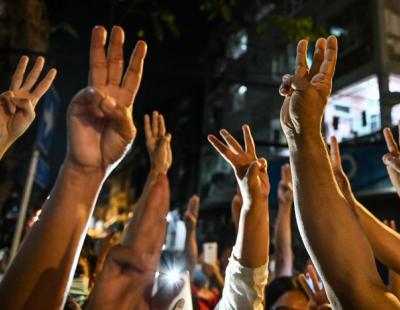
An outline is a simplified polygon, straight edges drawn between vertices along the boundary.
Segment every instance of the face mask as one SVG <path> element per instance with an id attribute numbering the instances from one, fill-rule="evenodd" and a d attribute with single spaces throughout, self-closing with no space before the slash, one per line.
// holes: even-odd
<path id="1" fill-rule="evenodd" d="M 74 278 L 71 287 L 69 291 L 69 294 L 74 301 L 81 305 L 84 303 L 87 298 L 89 294 L 89 278 L 85 277 L 82 277 L 78 278 Z"/>

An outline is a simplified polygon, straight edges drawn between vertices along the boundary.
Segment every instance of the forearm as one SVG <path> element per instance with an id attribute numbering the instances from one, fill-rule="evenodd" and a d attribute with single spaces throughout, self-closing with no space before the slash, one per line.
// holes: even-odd
<path id="1" fill-rule="evenodd" d="M 291 224 L 291 215 L 292 205 L 284 205 L 280 204 L 279 206 L 277 218 L 275 228 L 275 258 L 276 262 L 275 273 L 275 277 L 286 276 L 292 276 L 293 272 L 293 254 L 292 247 Z"/>
<path id="2" fill-rule="evenodd" d="M 185 254 L 186 258 L 187 268 L 189 271 L 191 276 L 192 276 L 195 268 L 196 263 L 197 265 L 198 250 L 196 238 L 196 234 L 195 229 L 188 229 L 187 227 L 187 232 L 185 244 Z"/>
<path id="3" fill-rule="evenodd" d="M 319 134 L 315 136 L 304 135 L 289 140 L 289 147 L 293 179 L 297 223 L 304 242 L 312 258 L 317 264 L 319 271 L 325 282 L 334 290 L 330 292 L 331 302 L 347 307 L 355 306 L 359 308 L 358 302 L 362 301 L 360 293 L 370 291 L 375 292 L 384 286 L 376 270 L 372 249 L 355 215 L 351 210 L 346 200 L 340 191 L 336 183 L 322 136 Z"/>
<path id="4" fill-rule="evenodd" d="M 399 273 L 400 273 L 400 234 L 386 226 L 361 204 L 357 202 L 354 206 L 360 222 L 365 233 L 373 250 L 375 257 L 388 267 Z"/>
<path id="5" fill-rule="evenodd" d="M 64 163 L 52 192 L 43 207 L 43 211 L 39 221 L 34 225 L 24 241 L 16 257 L 7 272 L 0 286 L 0 298 L 2 307 L 9 309 L 29 308 L 34 309 L 55 309 L 62 306 L 67 286 L 78 259 L 79 252 L 84 240 L 88 222 L 96 199 L 104 178 L 104 173 L 83 171 L 68 163 Z"/>
<path id="6" fill-rule="evenodd" d="M 134 212 L 132 219 L 130 220 L 130 224 L 126 226 L 121 239 L 121 244 L 130 243 L 135 235 L 133 230 L 136 225 L 135 223 L 140 220 L 144 209 L 139 206 L 143 206 L 144 202 L 147 200 L 149 192 L 156 181 L 160 173 L 153 169 L 150 169 L 144 186 L 141 194 L 137 202 L 137 207 Z"/>
<path id="7" fill-rule="evenodd" d="M 268 260 L 269 242 L 269 224 L 268 203 L 266 202 L 256 202 L 249 208 L 243 207 L 240 214 L 239 227 L 233 254 L 243 266 L 251 268 L 256 268 L 265 264 Z"/>

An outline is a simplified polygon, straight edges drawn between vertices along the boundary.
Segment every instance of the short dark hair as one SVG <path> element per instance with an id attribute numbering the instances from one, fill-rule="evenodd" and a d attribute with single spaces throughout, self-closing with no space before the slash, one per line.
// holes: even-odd
<path id="1" fill-rule="evenodd" d="M 302 287 L 296 276 L 286 276 L 284 277 L 279 277 L 275 279 L 267 285 L 265 293 L 266 299 L 266 309 L 272 309 L 273 306 L 280 297 L 287 292 L 296 290 L 302 292 L 307 298 L 307 296 Z"/>

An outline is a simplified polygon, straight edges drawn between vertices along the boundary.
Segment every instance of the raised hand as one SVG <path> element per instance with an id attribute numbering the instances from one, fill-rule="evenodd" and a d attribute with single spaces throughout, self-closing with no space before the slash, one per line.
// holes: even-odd
<path id="1" fill-rule="evenodd" d="M 390 128 L 385 128 L 383 131 L 385 139 L 389 152 L 383 156 L 383 161 L 386 166 L 388 173 L 389 177 L 399 196 L 400 196 L 400 153 L 399 148 L 394 138 Z M 400 123 L 399 125 L 399 131 L 400 129 Z"/>
<path id="2" fill-rule="evenodd" d="M 81 91 L 73 98 L 68 111 L 68 142 L 67 161 L 83 168 L 108 172 L 120 161 L 129 149 L 136 135 L 136 130 L 132 117 L 132 108 L 142 77 L 143 63 L 147 48 L 145 41 L 138 41 L 132 53 L 129 64 L 124 76 L 122 77 L 124 65 L 123 56 L 124 32 L 122 28 L 117 26 L 113 27 L 111 34 L 107 55 L 104 50 L 106 41 L 107 33 L 103 27 L 97 26 L 93 29 L 90 50 L 89 86 Z"/>
<path id="3" fill-rule="evenodd" d="M 244 124 L 242 127 L 245 144 L 245 150 L 242 147 L 232 135 L 228 131 L 224 129 L 220 130 L 220 133 L 226 144 L 225 144 L 213 135 L 209 135 L 208 138 L 209 141 L 218 152 L 232 167 L 234 171 L 240 187 L 243 193 L 244 188 L 242 188 L 244 183 L 242 181 L 246 174 L 249 167 L 252 162 L 257 161 L 257 157 L 254 143 L 249 126 Z M 246 199 L 249 197 L 245 197 Z"/>
<path id="4" fill-rule="evenodd" d="M 162 245 L 165 239 L 166 227 L 166 216 L 169 210 L 169 189 L 168 180 L 165 175 L 160 175 L 152 187 L 145 203 L 139 203 L 138 208 L 142 209 L 141 218 L 129 225 L 135 225 L 131 231 L 132 235 L 129 241 L 123 241 L 122 245 L 112 248 L 107 256 L 103 270 L 99 275 L 96 281 L 92 296 L 89 302 L 88 309 L 158 309 L 165 308 L 182 286 L 181 285 L 159 288 L 157 294 L 153 295 L 152 291 L 155 280 L 155 276 L 159 263 Z"/>
<path id="5" fill-rule="evenodd" d="M 326 293 L 324 289 L 320 284 L 318 278 L 317 272 L 312 264 L 307 265 L 307 275 L 311 280 L 313 284 L 314 290 L 308 285 L 307 279 L 305 274 L 300 274 L 298 277 L 300 283 L 306 293 L 309 300 L 308 309 L 313 310 L 321 310 L 332 309 L 329 303 Z"/>
<path id="6" fill-rule="evenodd" d="M 166 132 L 164 117 L 156 111 L 154 111 L 152 116 L 152 120 L 150 120 L 150 116 L 146 114 L 144 118 L 144 125 L 147 149 L 150 157 L 151 165 L 152 169 L 158 173 L 166 174 L 171 166 L 172 164 L 171 138 L 171 134 Z"/>
<path id="7" fill-rule="evenodd" d="M 280 94 L 286 97 L 281 110 L 281 122 L 283 130 L 288 138 L 306 132 L 314 136 L 320 136 L 321 124 L 323 112 L 332 88 L 332 80 L 335 69 L 337 54 L 337 40 L 335 36 L 331 36 L 326 39 L 320 38 L 316 43 L 312 66 L 309 71 L 307 64 L 307 48 L 308 42 L 304 40 L 299 41 L 297 48 L 295 75 L 285 75 L 282 80 L 283 82 L 280 88 Z"/>
<path id="8" fill-rule="evenodd" d="M 281 179 L 278 186 L 278 196 L 279 202 L 281 206 L 286 206 L 291 207 L 293 203 L 293 190 L 291 173 L 289 164 L 286 164 L 281 167 Z"/>
<path id="9" fill-rule="evenodd" d="M 188 202 L 186 211 L 184 215 L 184 218 L 187 229 L 191 230 L 195 229 L 197 222 L 199 214 L 200 200 L 199 196 L 195 195 L 193 195 L 189 200 Z"/>
<path id="10" fill-rule="evenodd" d="M 32 69 L 24 80 L 25 71 L 29 61 L 28 56 L 22 56 L 13 75 L 11 82 L 10 89 L 0 95 L 0 159 L 10 145 L 24 133 L 33 121 L 35 117 L 35 108 L 40 98 L 44 95 L 51 85 L 57 73 L 56 69 L 50 69 L 44 78 L 37 84 L 40 74 L 43 69 L 45 60 L 42 56 L 38 57 Z M 35 83 L 38 86 L 34 87 Z"/>

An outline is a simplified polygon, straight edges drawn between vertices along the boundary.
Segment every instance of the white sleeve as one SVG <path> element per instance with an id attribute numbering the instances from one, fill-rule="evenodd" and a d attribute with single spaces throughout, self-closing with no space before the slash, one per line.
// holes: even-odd
<path id="1" fill-rule="evenodd" d="M 268 281 L 268 261 L 263 265 L 257 268 L 250 268 L 242 266 L 234 257 L 232 253 L 226 270 L 225 283 L 221 299 L 215 309 L 219 310 L 256 309 L 264 309 L 263 303 L 264 301 L 264 293 L 265 287 Z"/>

